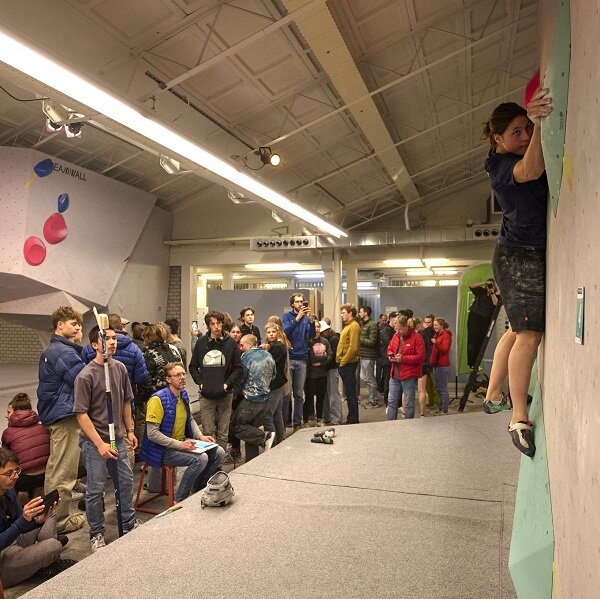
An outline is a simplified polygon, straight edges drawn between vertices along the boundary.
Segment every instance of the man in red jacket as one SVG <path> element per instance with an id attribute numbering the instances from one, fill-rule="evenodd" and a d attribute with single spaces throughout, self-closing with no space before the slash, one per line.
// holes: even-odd
<path id="1" fill-rule="evenodd" d="M 415 392 L 426 355 L 425 345 L 421 335 L 415 332 L 412 324 L 412 320 L 403 315 L 399 315 L 396 320 L 396 332 L 389 345 L 387 352 L 391 367 L 387 413 L 387 420 L 396 420 L 400 399 L 403 392 L 405 397 L 405 419 L 414 419 L 414 410 Z"/>

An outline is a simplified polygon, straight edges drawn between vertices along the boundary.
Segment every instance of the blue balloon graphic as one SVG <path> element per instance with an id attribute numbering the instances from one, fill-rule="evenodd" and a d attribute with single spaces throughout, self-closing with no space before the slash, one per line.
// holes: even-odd
<path id="1" fill-rule="evenodd" d="M 52 159 L 48 158 L 35 165 L 33 169 L 36 174 L 40 177 L 44 177 L 49 175 L 53 172 L 54 168 L 54 164 Z"/>
<path id="2" fill-rule="evenodd" d="M 69 195 L 66 193 L 61 193 L 58 197 L 58 211 L 59 213 L 63 213 L 68 209 L 69 205 Z"/>

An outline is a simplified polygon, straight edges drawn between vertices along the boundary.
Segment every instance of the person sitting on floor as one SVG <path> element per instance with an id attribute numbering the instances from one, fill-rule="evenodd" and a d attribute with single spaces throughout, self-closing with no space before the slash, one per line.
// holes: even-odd
<path id="1" fill-rule="evenodd" d="M 210 443 L 216 442 L 213 437 L 203 435 L 191 415 L 188 395 L 185 389 L 186 381 L 186 372 L 181 363 L 169 363 L 164 368 L 167 386 L 154 394 L 148 402 L 146 414 L 146 426 L 139 456 L 150 465 L 160 468 L 163 464 L 180 467 L 187 467 L 182 477 L 174 497 L 176 503 L 183 501 L 191 494 L 204 488 L 208 480 L 219 468 L 225 456 L 225 451 L 218 445 L 203 453 L 195 453 L 196 445 L 194 439 Z"/>
<path id="2" fill-rule="evenodd" d="M 21 507 L 14 488 L 21 473 L 17 456 L 3 446 L 0 450 L 0 579 L 4 588 L 16 585 L 31 577 L 38 571 L 45 578 L 50 578 L 76 563 L 75 560 L 59 560 L 64 544 L 57 537 L 54 509 L 56 504 L 46 511 L 41 497 L 36 497 Z"/>
<path id="3" fill-rule="evenodd" d="M 38 414 L 33 410 L 29 396 L 25 393 L 17 393 L 9 403 L 7 409 L 8 428 L 2 432 L 2 445 L 14 453 L 18 458 L 22 471 L 15 485 L 16 492 L 28 492 L 31 499 L 36 488 L 40 488 L 43 492 L 46 465 L 50 454 L 50 437 L 48 428 L 40 423 Z"/>

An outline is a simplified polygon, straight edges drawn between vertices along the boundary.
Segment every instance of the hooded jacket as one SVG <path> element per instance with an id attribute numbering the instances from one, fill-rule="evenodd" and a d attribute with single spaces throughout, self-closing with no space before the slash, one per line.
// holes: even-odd
<path id="1" fill-rule="evenodd" d="M 450 361 L 449 354 L 452 342 L 452 333 L 449 329 L 445 329 L 435 334 L 434 338 L 435 340 L 430 358 L 430 362 L 433 367 L 437 367 L 450 366 Z"/>
<path id="2" fill-rule="evenodd" d="M 50 438 L 48 429 L 40 423 L 37 412 L 30 410 L 15 410 L 11 415 L 8 421 L 8 428 L 2 432 L 2 444 L 16 454 L 24 474 L 28 474 L 39 471 L 45 467 L 50 453 Z"/>
<path id="3" fill-rule="evenodd" d="M 126 332 L 122 331 L 117 331 L 117 348 L 113 358 L 126 366 L 131 385 L 139 385 L 144 383 L 148 376 L 148 372 L 142 351 Z M 96 356 L 96 352 L 89 343 L 82 349 L 82 359 L 86 364 L 93 360 Z"/>
<path id="4" fill-rule="evenodd" d="M 425 345 L 423 339 L 420 334 L 409 328 L 407 334 L 402 337 L 397 333 L 395 333 L 388 347 L 387 356 L 400 354 L 402 358 L 402 362 L 390 362 L 391 366 L 390 377 L 399 380 L 404 380 L 412 378 L 420 378 L 422 374 L 422 368 L 426 355 Z"/>
<path id="5" fill-rule="evenodd" d="M 195 346 L 189 367 L 189 371 L 195 382 L 201 389 L 202 396 L 209 399 L 221 399 L 231 392 L 233 387 L 241 378 L 243 374 L 240 352 L 234 339 L 226 333 L 221 338 L 215 339 L 210 335 L 205 335 L 198 340 Z M 223 389 L 225 384 L 228 390 Z"/>
<path id="6" fill-rule="evenodd" d="M 39 382 L 37 392 L 38 402 L 37 407 L 41 422 L 47 426 L 57 421 L 73 415 L 73 405 L 74 401 L 73 392 L 75 378 L 85 365 L 80 356 L 82 348 L 78 345 L 59 335 L 52 334 L 48 345 L 43 351 L 40 357 L 38 374 Z"/>

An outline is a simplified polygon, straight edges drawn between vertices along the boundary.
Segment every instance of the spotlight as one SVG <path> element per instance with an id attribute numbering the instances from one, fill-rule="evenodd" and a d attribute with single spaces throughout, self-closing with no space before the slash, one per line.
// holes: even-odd
<path id="1" fill-rule="evenodd" d="M 69 121 L 73 120 L 75 122 L 69 122 L 65 124 L 65 134 L 67 138 L 81 138 L 81 131 L 83 123 L 80 119 L 86 118 L 83 114 L 75 113 L 69 113 Z"/>
<path id="2" fill-rule="evenodd" d="M 59 130 L 62 125 L 69 119 L 69 113 L 65 107 L 58 103 L 48 100 L 44 100 L 42 103 L 42 111 L 52 124 L 54 130 Z"/>
<path id="3" fill-rule="evenodd" d="M 167 173 L 171 175 L 178 174 L 181 170 L 181 166 L 180 162 L 165 155 L 161 153 L 160 158 L 160 165 Z"/>
<path id="4" fill-rule="evenodd" d="M 278 166 L 281 162 L 281 159 L 279 155 L 275 153 L 273 153 L 270 147 L 259 147 L 258 151 L 260 158 L 264 165 Z"/>

